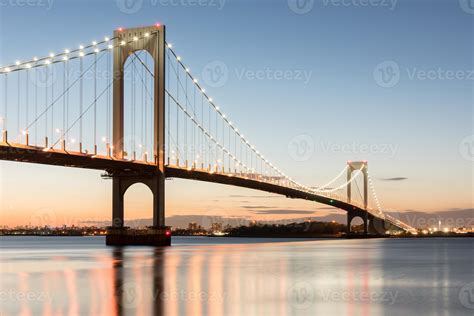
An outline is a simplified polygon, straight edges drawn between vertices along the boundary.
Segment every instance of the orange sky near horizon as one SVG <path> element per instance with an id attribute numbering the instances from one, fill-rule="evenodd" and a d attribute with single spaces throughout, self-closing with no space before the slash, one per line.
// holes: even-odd
<path id="1" fill-rule="evenodd" d="M 1 183 L 0 226 L 37 225 L 41 226 L 84 225 L 84 222 L 96 222 L 111 221 L 112 181 L 100 178 L 101 172 L 83 169 L 46 166 L 24 163 L 18 169 L 19 163 L 9 162 L 0 162 Z M 324 216 L 330 214 L 345 214 L 342 210 L 332 209 L 325 205 L 308 201 L 291 199 L 285 197 L 247 189 L 187 180 L 174 179 L 166 181 L 166 216 L 185 215 L 236 217 L 259 221 L 280 220 Z M 458 208 L 461 209 L 472 208 L 472 201 L 439 196 L 429 191 L 421 191 L 416 194 L 408 195 L 411 184 L 402 182 L 381 182 L 376 184 L 382 204 L 386 209 L 399 211 L 414 210 L 433 212 Z M 152 218 L 152 194 L 145 185 L 137 184 L 130 188 L 125 197 L 125 220 L 144 219 Z M 256 214 L 260 210 L 289 210 L 288 214 L 283 215 L 267 214 Z M 297 211 L 311 211 L 312 213 L 302 214 Z M 403 195 L 403 200 L 397 197 Z M 293 215 L 290 211 L 296 211 Z"/>

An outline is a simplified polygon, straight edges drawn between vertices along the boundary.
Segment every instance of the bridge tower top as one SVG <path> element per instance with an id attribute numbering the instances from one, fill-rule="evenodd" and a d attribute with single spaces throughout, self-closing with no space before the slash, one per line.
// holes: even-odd
<path id="1" fill-rule="evenodd" d="M 348 161 L 347 163 L 349 167 L 352 171 L 359 170 L 360 170 L 365 173 L 367 172 L 368 164 L 369 163 L 365 160 L 363 161 Z"/>

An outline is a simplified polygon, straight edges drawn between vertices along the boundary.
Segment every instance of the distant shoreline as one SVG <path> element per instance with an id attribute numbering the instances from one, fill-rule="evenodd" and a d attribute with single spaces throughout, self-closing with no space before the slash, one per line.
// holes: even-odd
<path id="1" fill-rule="evenodd" d="M 199 237 L 222 238 L 276 238 L 299 239 L 371 239 L 388 238 L 392 239 L 415 238 L 464 238 L 474 238 L 474 233 L 467 233 L 465 234 L 448 234 L 426 235 L 400 235 L 396 236 L 392 235 L 391 236 L 375 235 L 343 235 L 339 236 L 333 235 L 324 235 L 320 236 L 314 235 L 310 236 L 296 235 L 242 235 L 237 236 L 231 235 L 220 236 L 212 235 L 174 235 L 171 237 Z M 105 237 L 105 235 L 77 235 L 73 234 L 69 235 L 61 234 L 54 235 L 28 234 L 1 234 L 0 237 Z"/>

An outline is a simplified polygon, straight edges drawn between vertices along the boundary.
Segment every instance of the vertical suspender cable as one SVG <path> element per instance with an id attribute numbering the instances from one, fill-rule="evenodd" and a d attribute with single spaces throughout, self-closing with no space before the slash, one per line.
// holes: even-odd
<path id="1" fill-rule="evenodd" d="M 21 71 L 18 71 L 17 73 L 18 79 L 18 83 L 17 100 L 17 133 L 21 133 L 20 120 L 20 116 L 21 110 L 20 105 L 21 107 L 20 100 L 20 87 L 21 83 L 20 79 L 21 75 Z"/>
<path id="2" fill-rule="evenodd" d="M 131 134 L 130 149 L 129 154 L 131 154 L 133 159 L 134 148 L 133 144 L 134 140 L 134 98 L 135 78 L 135 62 L 133 58 L 132 63 L 131 83 L 130 98 L 130 123 Z"/>
<path id="3" fill-rule="evenodd" d="M 54 72 L 52 64 L 51 67 L 51 101 L 54 102 Z M 53 106 L 51 108 L 51 141 L 53 141 L 54 137 L 54 103 Z"/>
<path id="4" fill-rule="evenodd" d="M 148 108 L 148 98 L 145 98 L 144 113 L 145 120 L 144 125 L 144 129 L 145 133 L 144 138 L 144 152 L 146 153 L 148 146 L 147 148 L 148 142 L 147 144 L 148 138 L 148 127 L 147 129 L 148 123 L 148 114 L 147 116 Z M 148 54 L 145 54 L 145 64 L 148 64 Z M 145 87 L 148 91 L 148 80 L 145 79 Z"/>
<path id="5" fill-rule="evenodd" d="M 8 130 L 8 125 L 7 127 L 8 119 L 8 74 L 5 74 L 4 79 L 5 77 L 4 84 L 4 89 L 5 87 L 4 94 L 5 109 L 4 113 L 3 130 L 6 131 Z"/>
<path id="6" fill-rule="evenodd" d="M 144 85 L 147 81 L 145 76 L 146 76 L 143 65 L 142 64 L 141 71 L 141 78 L 145 78 L 143 84 L 141 84 L 141 89 L 140 104 L 141 102 L 140 111 L 140 119 L 141 123 L 140 130 L 141 154 L 143 157 L 143 153 L 144 127 L 144 106 L 145 90 Z"/>
<path id="7" fill-rule="evenodd" d="M 207 158 L 207 162 L 209 166 L 209 171 L 211 171 L 211 140 L 209 139 L 207 140 L 209 144 L 207 151 L 208 149 Z M 208 120 L 207 125 L 208 123 L 208 129 L 209 135 L 212 135 L 211 124 L 211 104 L 209 104 L 208 111 Z"/>
<path id="8" fill-rule="evenodd" d="M 201 167 L 203 168 L 205 161 L 205 157 L 203 152 L 204 146 L 204 130 L 200 130 L 201 137 L 200 138 L 200 149 Z M 204 129 L 204 96 L 205 95 L 201 94 L 201 124 L 203 127 Z"/>
<path id="9" fill-rule="evenodd" d="M 35 69 L 35 112 L 35 121 L 38 117 L 38 71 L 36 67 Z M 36 146 L 38 141 L 37 134 L 37 129 L 38 125 L 39 124 L 35 123 L 34 134 L 35 132 L 35 144 Z"/>
<path id="10" fill-rule="evenodd" d="M 168 149 L 168 164 L 170 163 L 171 151 L 171 147 L 170 138 L 171 130 L 170 126 L 171 122 L 171 102 L 170 95 L 168 92 L 168 112 L 167 110 L 168 117 L 168 121 L 166 126 L 168 135 L 167 147 Z M 166 86 L 169 93 L 170 90 L 171 83 L 170 80 L 170 53 L 168 48 L 167 55 L 167 60 L 166 69 L 167 79 Z"/>
<path id="11" fill-rule="evenodd" d="M 179 108 L 178 104 L 176 107 L 176 143 L 177 149 L 176 147 L 177 162 L 178 168 L 179 166 Z M 179 105 L 179 61 L 177 61 L 177 102 Z M 186 123 L 186 119 L 185 117 L 185 121 Z"/>
<path id="12" fill-rule="evenodd" d="M 222 119 L 222 148 L 223 146 L 222 155 L 222 170 L 224 173 L 225 169 L 225 136 L 225 119 Z"/>
<path id="13" fill-rule="evenodd" d="M 66 59 L 65 63 L 66 69 L 66 89 L 67 87 L 66 94 L 66 129 L 64 137 L 67 142 L 68 134 L 67 132 L 69 128 L 69 63 Z"/>
<path id="14" fill-rule="evenodd" d="M 187 157 L 188 153 L 187 147 L 188 141 L 188 120 L 187 115 L 183 115 L 184 119 L 184 154 L 186 162 L 188 159 Z M 184 80 L 186 83 L 186 92 L 184 93 L 187 97 L 188 93 L 188 77 L 185 73 Z M 184 107 L 187 113 L 188 109 L 188 101 L 186 97 L 186 102 L 184 102 Z M 179 74 L 179 67 L 177 70 Z M 179 81 L 179 76 L 178 78 L 178 83 Z M 179 90 L 179 85 L 178 88 Z"/>
<path id="15" fill-rule="evenodd" d="M 216 122 L 215 130 L 215 134 L 216 142 L 220 141 L 219 140 L 219 136 L 218 121 L 218 112 L 216 109 L 215 114 L 215 124 Z M 218 147 L 216 143 L 216 154 L 215 161 L 217 167 L 219 160 L 219 145 Z"/>
<path id="16" fill-rule="evenodd" d="M 97 139 L 96 141 L 97 135 L 97 117 L 96 119 L 97 113 L 97 53 L 95 53 L 94 56 L 94 68 L 93 72 L 94 76 L 94 124 L 93 132 L 94 154 L 95 156 L 97 153 Z"/>
<path id="17" fill-rule="evenodd" d="M 48 115 L 47 111 L 48 97 L 48 84 L 46 84 L 45 87 L 45 128 L 45 135 L 44 133 L 45 141 L 45 147 L 48 147 L 48 137 L 47 139 L 48 133 Z M 47 69 L 46 67 L 46 83 L 50 82 L 49 81 L 49 73 L 50 69 L 49 65 Z"/>
<path id="18" fill-rule="evenodd" d="M 197 157 L 196 142 L 196 127 L 191 120 L 192 134 L 192 159 L 192 165 L 194 166 L 195 161 Z M 197 116 L 196 113 L 196 89 L 197 89 L 194 85 L 193 90 L 193 113 L 192 117 L 193 117 L 195 121 Z"/>
<path id="19" fill-rule="evenodd" d="M 29 104 L 29 71 L 27 68 L 26 72 L 26 76 L 25 80 L 26 86 L 26 91 L 25 110 L 25 135 L 29 134 L 28 133 L 28 129 L 29 111 L 28 112 Z M 27 138 L 29 137 L 27 136 L 26 136 Z"/>
<path id="20" fill-rule="evenodd" d="M 110 133 L 111 125 L 110 127 L 111 117 L 111 91 L 110 86 L 111 86 L 109 81 L 112 80 L 112 76 L 110 76 L 111 72 L 112 72 L 111 67 L 111 52 L 110 49 L 107 53 L 107 80 L 106 78 L 107 84 L 107 101 L 106 122 L 106 140 L 107 144 L 110 144 Z"/>
<path id="21" fill-rule="evenodd" d="M 83 113 L 83 60 L 84 59 L 80 58 L 80 76 L 79 97 L 79 121 L 80 119 L 79 126 L 79 136 L 80 152 L 82 152 L 83 134 L 83 123 L 82 119 Z"/>
<path id="22" fill-rule="evenodd" d="M 65 136 L 66 128 L 66 94 L 63 94 L 63 124 L 62 135 Z M 66 62 L 64 62 L 63 65 L 63 91 L 66 91 Z M 64 139 L 63 140 L 64 142 Z"/>

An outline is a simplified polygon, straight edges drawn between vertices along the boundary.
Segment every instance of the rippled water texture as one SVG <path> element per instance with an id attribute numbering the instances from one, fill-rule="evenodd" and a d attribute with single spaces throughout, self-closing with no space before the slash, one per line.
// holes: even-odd
<path id="1" fill-rule="evenodd" d="M 83 315 L 247 315 L 474 315 L 474 240 L 467 238 L 339 240 L 303 240 L 173 237 L 173 247 L 157 249 L 145 247 L 114 248 L 105 246 L 105 240 L 100 237 L 1 237 L 0 315 L 45 315 L 56 314 Z"/>

